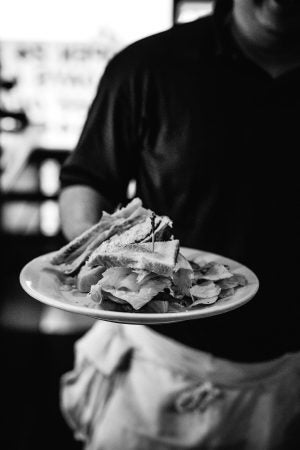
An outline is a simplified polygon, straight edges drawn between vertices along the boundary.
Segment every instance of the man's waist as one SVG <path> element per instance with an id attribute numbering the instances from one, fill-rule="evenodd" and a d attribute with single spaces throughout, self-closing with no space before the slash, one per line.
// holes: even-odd
<path id="1" fill-rule="evenodd" d="M 239 362 L 256 362 L 270 360 L 281 356 L 287 353 L 296 352 L 300 350 L 300 334 L 295 323 L 279 323 L 279 319 L 271 324 L 261 323 L 251 321 L 247 322 L 236 322 L 228 317 L 220 319 L 217 315 L 215 318 L 197 320 L 188 322 L 174 323 L 170 325 L 153 325 L 149 326 L 156 331 L 183 344 L 198 350 L 212 354 L 217 357 Z M 270 317 L 270 321 L 274 320 Z"/>

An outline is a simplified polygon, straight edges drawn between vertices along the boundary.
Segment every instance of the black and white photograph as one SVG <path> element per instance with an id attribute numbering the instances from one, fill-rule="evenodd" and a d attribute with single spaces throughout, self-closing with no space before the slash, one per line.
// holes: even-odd
<path id="1" fill-rule="evenodd" d="M 297 286 L 300 280 L 300 181 L 298 157 L 300 146 L 300 0 L 2 0 L 0 7 L 0 231 L 1 257 L 0 336 L 1 429 L 0 448 L 7 450 L 300 450 L 300 298 Z"/>

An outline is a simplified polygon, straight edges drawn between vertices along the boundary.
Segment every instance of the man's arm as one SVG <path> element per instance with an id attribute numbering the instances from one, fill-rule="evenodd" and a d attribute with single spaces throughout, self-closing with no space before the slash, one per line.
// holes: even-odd
<path id="1" fill-rule="evenodd" d="M 97 222 L 100 218 L 103 210 L 110 211 L 112 210 L 112 205 L 98 192 L 89 186 L 81 185 L 73 185 L 65 188 L 61 191 L 59 202 L 60 214 L 63 233 L 68 240 L 72 240 L 77 236 Z"/>

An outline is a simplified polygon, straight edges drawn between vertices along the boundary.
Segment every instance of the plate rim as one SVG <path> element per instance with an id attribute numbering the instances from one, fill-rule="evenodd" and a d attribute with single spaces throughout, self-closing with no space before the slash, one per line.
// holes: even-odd
<path id="1" fill-rule="evenodd" d="M 19 279 L 21 286 L 28 295 L 34 299 L 48 306 L 54 307 L 72 313 L 80 314 L 100 320 L 133 324 L 151 324 L 168 323 L 199 319 L 227 313 L 233 310 L 241 307 L 250 301 L 256 294 L 260 285 L 258 277 L 251 269 L 235 260 L 226 257 L 219 254 L 188 247 L 181 247 L 180 252 L 184 254 L 195 252 L 195 256 L 202 254 L 213 260 L 218 258 L 221 262 L 236 266 L 246 272 L 250 277 L 253 290 L 250 295 L 243 298 L 235 303 L 217 302 L 210 306 L 183 311 L 162 313 L 139 313 L 112 311 L 65 303 L 59 300 L 50 298 L 44 294 L 39 292 L 31 286 L 31 281 L 26 279 L 26 273 L 32 269 L 32 266 L 39 262 L 48 262 L 55 251 L 44 254 L 34 258 L 23 266 L 20 272 Z"/>

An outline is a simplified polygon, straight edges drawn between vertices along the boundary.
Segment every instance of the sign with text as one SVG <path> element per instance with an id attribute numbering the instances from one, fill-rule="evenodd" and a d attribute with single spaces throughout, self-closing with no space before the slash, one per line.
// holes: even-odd
<path id="1" fill-rule="evenodd" d="M 7 110 L 24 110 L 32 124 L 58 129 L 67 132 L 78 132 L 85 118 L 88 107 L 91 102 L 101 75 L 108 61 L 122 46 L 114 36 L 107 32 L 103 32 L 99 40 L 91 42 L 69 42 L 65 43 L 51 42 L 24 42 L 13 41 L 1 43 L 1 52 L 2 74 L 4 78 L 17 80 L 15 87 L 9 91 L 2 93 L 1 100 Z"/>

